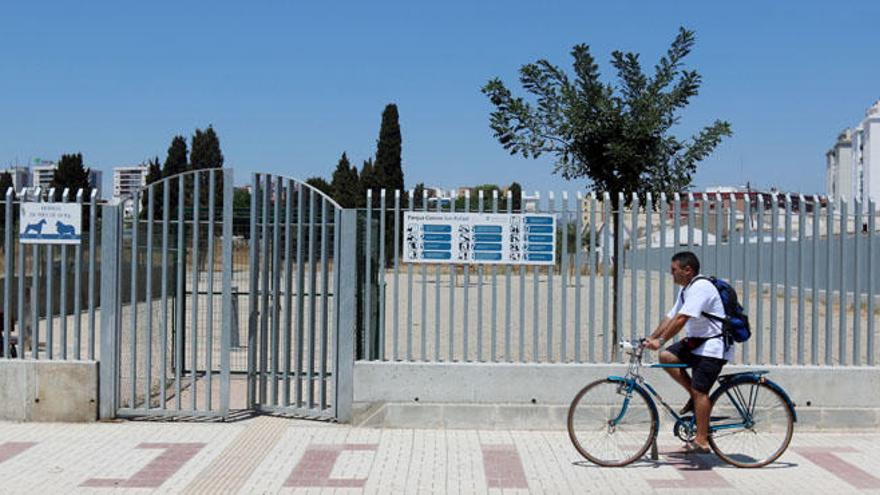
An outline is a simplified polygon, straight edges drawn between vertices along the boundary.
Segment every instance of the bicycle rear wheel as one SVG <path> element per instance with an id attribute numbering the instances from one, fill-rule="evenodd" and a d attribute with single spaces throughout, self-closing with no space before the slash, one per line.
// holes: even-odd
<path id="1" fill-rule="evenodd" d="M 760 380 L 753 381 L 741 381 L 721 386 L 712 396 L 713 406 L 711 412 L 713 418 L 709 440 L 711 447 L 720 458 L 737 467 L 750 468 L 761 467 L 773 462 L 786 450 L 792 438 L 794 423 L 793 414 L 788 402 L 779 391 Z"/>
<path id="2" fill-rule="evenodd" d="M 598 465 L 610 467 L 627 465 L 642 457 L 650 446 L 657 433 L 657 414 L 650 399 L 642 389 L 637 387 L 627 393 L 627 383 L 606 379 L 601 379 L 587 385 L 574 398 L 569 409 L 567 425 L 570 438 L 577 451 L 588 460 Z"/>

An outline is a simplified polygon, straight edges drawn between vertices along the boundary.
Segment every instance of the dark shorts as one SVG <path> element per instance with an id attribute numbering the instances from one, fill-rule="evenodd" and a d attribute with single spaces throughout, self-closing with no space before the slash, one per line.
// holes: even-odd
<path id="1" fill-rule="evenodd" d="M 693 369 L 692 376 L 692 385 L 695 390 L 704 393 L 708 393 L 720 374 L 723 367 L 727 362 L 726 360 L 717 358 L 697 355 L 687 348 L 683 339 L 666 348 L 666 350 L 676 356 L 682 363 L 686 364 Z"/>

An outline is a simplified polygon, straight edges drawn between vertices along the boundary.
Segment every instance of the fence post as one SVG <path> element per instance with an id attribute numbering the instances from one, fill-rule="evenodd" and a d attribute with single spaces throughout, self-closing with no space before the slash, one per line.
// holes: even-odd
<path id="1" fill-rule="evenodd" d="M 336 369 L 336 418 L 340 423 L 351 422 L 352 416 L 354 361 L 355 355 L 356 304 L 357 240 L 357 209 L 344 209 L 341 215 L 341 227 L 339 271 L 339 306 L 338 325 L 336 331 L 337 346 Z"/>
<path id="2" fill-rule="evenodd" d="M 117 345 L 118 334 L 117 315 L 119 299 L 118 281 L 119 252 L 118 245 L 120 241 L 119 234 L 120 205 L 102 205 L 101 280 L 101 327 L 100 342 L 101 348 L 99 370 L 99 419 L 110 419 L 116 416 L 116 387 L 118 362 Z"/>

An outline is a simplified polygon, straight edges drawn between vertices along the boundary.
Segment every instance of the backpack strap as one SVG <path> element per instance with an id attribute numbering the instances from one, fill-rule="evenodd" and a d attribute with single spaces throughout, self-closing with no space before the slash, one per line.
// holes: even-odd
<path id="1" fill-rule="evenodd" d="M 712 320 L 719 322 L 723 325 L 719 334 L 707 337 L 699 337 L 706 340 L 717 338 L 721 338 L 725 336 L 724 323 L 728 320 L 724 317 L 720 317 L 707 312 L 703 311 L 701 315 Z M 684 292 L 694 283 L 700 279 L 708 280 L 711 284 L 713 280 L 709 277 L 701 275 L 697 275 L 682 289 L 680 297 L 683 305 L 684 301 Z M 726 339 L 725 340 L 725 349 L 727 348 Z M 714 282 L 713 284 L 712 283 L 714 289 Z M 720 299 L 720 292 L 719 297 Z"/>

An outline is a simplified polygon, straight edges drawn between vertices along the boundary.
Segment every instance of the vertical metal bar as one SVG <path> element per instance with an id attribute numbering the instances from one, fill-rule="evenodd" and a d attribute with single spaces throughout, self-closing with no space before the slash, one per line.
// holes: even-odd
<path id="1" fill-rule="evenodd" d="M 681 197 L 679 193 L 674 193 L 673 200 L 674 200 L 673 211 L 673 239 L 672 252 L 673 254 L 680 249 L 681 243 L 680 235 L 681 227 Z M 676 294 L 673 288 L 672 299 L 672 304 L 674 307 L 675 303 Z M 688 233 L 688 244 L 692 243 L 691 239 L 690 232 L 686 230 Z M 679 340 L 677 335 L 672 338 L 675 341 Z M 664 286 L 663 291 L 667 290 Z"/>
<path id="2" fill-rule="evenodd" d="M 285 310 L 284 321 L 284 331 L 283 358 L 284 362 L 282 392 L 282 404 L 287 408 L 290 404 L 290 379 L 292 338 L 293 300 L 292 296 L 293 290 L 291 259 L 292 249 L 291 227 L 292 219 L 293 201 L 295 190 L 293 180 L 287 179 L 285 190 L 285 215 L 284 230 L 285 234 L 284 255 L 284 278 L 285 282 L 284 293 Z"/>
<path id="3" fill-rule="evenodd" d="M 833 233 L 834 205 L 830 198 L 827 202 L 825 210 L 826 216 L 826 269 L 825 314 L 825 365 L 832 365 L 833 347 L 833 305 L 832 301 L 833 293 L 832 275 L 833 241 Z"/>
<path id="4" fill-rule="evenodd" d="M 463 268 L 464 272 L 464 286 L 462 319 L 463 337 L 463 356 L 462 360 L 466 362 L 470 360 L 469 349 L 469 294 L 470 272 L 470 263 L 466 263 Z M 465 195 L 464 213 L 470 212 L 470 189 L 465 189 L 464 193 Z"/>
<path id="5" fill-rule="evenodd" d="M 138 191 L 133 194 L 132 201 L 132 209 L 131 226 L 132 230 L 131 241 L 131 261 L 130 300 L 130 392 L 131 394 L 129 407 L 133 409 L 136 407 L 137 363 L 137 340 L 138 336 L 137 327 L 138 298 L 137 289 L 137 279 L 139 224 L 139 212 L 140 192 Z"/>
<path id="6" fill-rule="evenodd" d="M 783 310 L 783 360 L 786 365 L 791 364 L 791 289 L 789 274 L 790 243 L 792 226 L 791 217 L 792 213 L 791 208 L 791 197 L 787 192 L 784 196 L 785 218 L 785 240 L 783 244 L 784 255 L 783 258 L 783 285 L 784 289 Z M 773 294 L 773 298 L 776 299 L 776 294 Z"/>
<path id="7" fill-rule="evenodd" d="M 852 343 L 853 351 L 852 364 L 856 366 L 861 365 L 861 298 L 859 274 L 860 270 L 859 255 L 859 244 L 861 240 L 862 224 L 862 204 L 857 197 L 854 202 L 854 215 L 853 256 L 852 266 L 854 267 L 853 275 L 853 339 Z"/>
<path id="8" fill-rule="evenodd" d="M 340 206 L 332 206 L 334 222 L 333 229 L 333 280 L 333 308 L 334 316 L 331 321 L 333 326 L 330 337 L 330 348 L 331 370 L 332 376 L 325 376 L 322 392 L 326 404 L 327 387 L 332 383 L 334 392 L 339 391 L 338 353 L 341 344 L 338 339 L 343 330 L 340 325 L 343 321 L 344 317 L 341 311 L 344 309 L 341 300 L 343 291 L 340 287 L 342 276 L 341 272 L 342 266 L 341 254 L 342 250 L 342 242 L 341 238 L 342 228 L 342 215 L 344 211 Z M 339 400 L 331 402 L 330 409 L 336 409 Z M 356 244 L 356 242 L 347 241 L 349 243 Z M 344 345 L 350 348 L 350 344 Z"/>
<path id="9" fill-rule="evenodd" d="M 80 242 L 75 245 L 74 278 L 74 312 L 75 316 L 74 323 L 74 346 L 75 350 L 74 354 L 76 361 L 82 358 L 81 346 L 82 336 L 81 299 L 81 289 L 82 249 L 81 244 L 84 237 L 80 230 Z M 76 201 L 79 211 L 82 212 L 83 193 L 83 189 L 79 189 L 76 196 Z"/>
<path id="10" fill-rule="evenodd" d="M 13 188 L 9 187 L 6 192 L 5 201 L 5 221 L 4 230 L 5 236 L 4 253 L 5 257 L 4 262 L 4 289 L 3 340 L 2 357 L 7 358 L 11 358 L 10 347 L 10 340 L 12 308 L 12 284 L 14 257 L 14 251 L 12 241 L 12 232 L 14 225 L 12 220 L 13 200 Z M 20 344 L 24 345 L 23 337 Z M 22 337 L 21 331 L 19 336 Z M 24 350 L 22 346 L 22 354 Z"/>
<path id="11" fill-rule="evenodd" d="M 207 284 L 206 319 L 207 323 L 206 330 L 206 387 L 205 391 L 206 401 L 205 409 L 209 411 L 213 410 L 212 403 L 213 388 L 212 384 L 214 344 L 214 322 L 213 313 L 214 289 L 214 242 L 215 232 L 214 228 L 215 212 L 215 169 L 210 169 L 209 176 L 207 233 Z M 221 347 L 223 342 L 221 337 Z"/>
<path id="12" fill-rule="evenodd" d="M 505 266 L 505 306 L 504 317 L 505 339 L 505 361 L 512 362 L 513 360 L 511 348 L 512 343 L 511 316 L 511 266 L 508 262 Z M 512 215 L 512 191 L 508 190 L 506 193 L 506 208 L 508 216 L 508 222 Z M 509 243 L 509 238 L 504 241 Z"/>
<path id="13" fill-rule="evenodd" d="M 112 419 L 115 415 L 119 399 L 117 392 L 117 384 L 119 377 L 119 355 L 117 351 L 118 336 L 117 313 L 119 309 L 120 288 L 118 275 L 120 270 L 104 269 L 101 273 L 101 360 L 99 382 L 100 389 L 99 404 L 99 415 L 101 419 Z M 119 267 L 122 261 L 119 256 L 119 250 L 115 248 L 120 242 L 119 221 L 120 207 L 116 205 L 104 205 L 102 209 L 102 236 L 101 265 L 105 267 Z M 36 312 L 36 298 L 32 306 Z M 33 330 L 36 334 L 36 324 Z"/>
<path id="14" fill-rule="evenodd" d="M 20 347 L 21 351 L 19 357 L 24 360 L 27 351 L 26 346 L 27 339 L 26 332 L 26 316 L 24 307 L 25 291 L 25 246 L 19 242 L 17 251 L 18 253 L 18 283 L 17 314 L 17 320 L 20 336 Z M 19 209 L 24 201 L 26 201 L 26 188 L 22 188 L 19 198 Z M 11 222 L 6 225 L 14 225 Z M 92 237 L 89 242 L 93 242 Z"/>
<path id="15" fill-rule="evenodd" d="M 630 270 L 631 274 L 630 327 L 630 340 L 637 340 L 637 294 L 638 276 L 635 263 L 636 259 L 636 244 L 638 237 L 638 219 L 639 199 L 637 193 L 632 193 L 631 206 L 630 246 Z"/>
<path id="16" fill-rule="evenodd" d="M 838 357 L 838 365 L 847 365 L 847 351 L 846 336 L 847 330 L 846 323 L 847 301 L 846 276 L 847 266 L 847 253 L 845 247 L 848 228 L 848 206 L 845 200 L 842 200 L 840 206 L 839 263 L 839 298 Z"/>
<path id="17" fill-rule="evenodd" d="M 668 231 L 666 227 L 666 222 L 668 214 L 668 201 L 665 192 L 661 192 L 659 200 L 659 223 L 658 227 L 659 241 L 659 255 L 661 262 L 667 262 L 668 258 L 666 248 L 666 243 L 668 235 Z M 658 270 L 658 298 L 659 310 L 661 317 L 665 315 L 668 310 L 666 306 L 666 294 L 667 290 L 666 283 L 666 270 Z"/>
<path id="18" fill-rule="evenodd" d="M 336 295 L 339 299 L 339 323 L 335 340 L 337 344 L 334 362 L 334 390 L 336 398 L 333 402 L 337 420 L 341 422 L 350 422 L 353 397 L 353 371 L 355 354 L 356 302 L 357 268 L 357 211 L 353 209 L 346 209 L 341 212 L 342 223 L 340 249 L 339 287 L 341 292 Z"/>
<path id="19" fill-rule="evenodd" d="M 729 277 L 732 282 L 735 278 L 735 251 L 736 241 L 735 237 L 736 229 L 736 216 L 735 193 L 728 193 L 727 211 L 728 221 L 728 248 L 729 256 L 728 263 Z M 745 283 L 744 278 L 742 283 Z"/>
<path id="20" fill-rule="evenodd" d="M 603 295 L 602 312 L 603 330 L 602 353 L 603 363 L 609 363 L 609 356 L 610 346 L 615 344 L 610 340 L 609 309 L 609 285 L 610 245 L 610 230 L 609 223 L 612 214 L 610 200 L 610 194 L 606 191 L 603 196 L 603 207 L 602 230 L 603 240 L 602 244 L 603 270 Z"/>
<path id="21" fill-rule="evenodd" d="M 653 271 L 651 267 L 650 255 L 652 247 L 653 227 L 653 199 L 652 195 L 649 191 L 646 195 L 645 214 L 645 244 L 644 267 L 645 278 L 644 291 L 645 295 L 644 316 L 644 334 L 645 338 L 649 337 L 652 331 L 651 318 L 653 313 L 652 296 L 652 279 Z M 660 310 L 662 313 L 663 309 L 661 306 Z"/>
<path id="22" fill-rule="evenodd" d="M 519 269 L 519 334 L 520 338 L 519 347 L 519 362 L 526 362 L 526 303 L 526 290 L 525 286 L 526 278 L 526 265 L 520 262 Z M 520 194 L 520 215 L 524 210 L 522 203 L 522 194 Z M 521 229 L 521 235 L 524 233 Z M 521 237 L 521 242 L 524 237 Z"/>
<path id="23" fill-rule="evenodd" d="M 144 404 L 146 409 L 151 408 L 152 384 L 152 350 L 153 322 L 152 318 L 153 304 L 152 279 L 153 257 L 153 231 L 154 209 L 154 188 L 151 184 L 147 189 L 147 220 L 146 263 L 146 301 L 147 306 L 146 319 L 146 325 L 147 337 L 145 343 L 145 359 L 144 363 L 146 376 L 144 394 Z"/>
<path id="24" fill-rule="evenodd" d="M 590 194 L 589 242 L 589 271 L 590 275 L 589 284 L 588 307 L 589 332 L 588 339 L 588 358 L 589 362 L 596 362 L 595 349 L 597 322 L 595 311 L 595 289 L 598 267 L 598 253 L 597 248 L 599 244 L 596 237 L 596 212 L 598 207 L 596 194 L 593 190 Z"/>
<path id="25" fill-rule="evenodd" d="M 703 262 L 708 269 L 709 267 L 709 260 L 707 255 L 708 233 L 708 210 L 709 204 L 707 192 L 701 192 L 700 195 L 701 199 L 700 203 L 701 221 L 701 257 L 704 261 Z M 712 268 L 717 269 L 717 266 Z"/>
<path id="26" fill-rule="evenodd" d="M 66 360 L 67 358 L 68 337 L 67 332 L 67 274 L 69 265 L 67 259 L 67 244 L 62 244 L 60 248 L 60 253 L 61 257 L 59 265 L 59 269 L 61 273 L 60 281 L 59 296 L 60 309 L 59 313 L 60 319 L 61 349 L 61 359 Z M 69 188 L 64 188 L 62 194 L 62 202 L 67 204 L 69 197 Z"/>
<path id="27" fill-rule="evenodd" d="M 283 187 L 281 176 L 275 176 L 273 189 L 274 197 L 272 215 L 272 262 L 270 270 L 272 275 L 271 302 L 271 317 L 270 349 L 271 369 L 270 374 L 271 378 L 270 399 L 272 405 L 278 405 L 278 387 L 281 369 L 279 364 L 280 344 L 280 322 L 282 297 L 280 283 L 281 271 L 280 267 L 281 245 L 280 238 L 281 222 L 281 206 Z"/>
<path id="28" fill-rule="evenodd" d="M 39 359 L 39 347 L 38 345 L 40 332 L 39 331 L 39 284 L 40 250 L 38 244 L 33 244 L 32 249 L 32 284 L 31 288 L 32 330 L 31 342 L 32 350 L 32 359 Z M 34 196 L 36 200 L 41 201 L 40 189 L 38 186 L 34 192 Z"/>
<path id="29" fill-rule="evenodd" d="M 273 192 L 273 177 L 267 173 L 264 177 L 261 221 L 262 241 L 260 246 L 261 250 L 260 261 L 260 299 L 259 312 L 260 318 L 259 335 L 257 341 L 258 370 L 259 384 L 259 403 L 264 405 L 268 403 L 267 383 L 269 348 L 268 347 L 270 307 L 269 302 L 270 280 L 269 276 L 271 260 L 270 255 L 270 245 L 271 241 L 269 236 L 270 214 L 269 206 L 272 198 L 278 195 L 277 190 Z"/>
<path id="30" fill-rule="evenodd" d="M 722 222 L 724 217 L 722 213 L 723 207 L 722 197 L 720 192 L 715 192 L 715 230 L 714 234 L 715 238 L 713 249 L 715 256 L 715 264 L 714 269 L 716 273 L 720 275 L 722 273 L 720 256 L 723 234 Z M 732 279 L 732 274 L 728 274 L 728 279 Z"/>
<path id="31" fill-rule="evenodd" d="M 440 360 L 440 347 L 441 343 L 440 330 L 440 278 L 441 264 L 434 264 L 435 273 L 434 294 L 435 298 L 434 305 L 434 360 L 439 363 Z M 437 212 L 442 212 L 442 193 L 441 191 L 439 197 L 437 197 L 436 206 Z"/>
<path id="32" fill-rule="evenodd" d="M 755 359 L 758 364 L 764 364 L 763 347 L 764 334 L 763 319 L 763 301 L 762 266 L 763 243 L 764 233 L 764 196 L 758 193 L 757 200 L 757 222 L 756 226 L 757 236 L 757 241 L 756 304 L 756 313 L 757 311 L 756 325 L 757 335 L 755 353 Z"/>
<path id="33" fill-rule="evenodd" d="M 751 243 L 750 239 L 751 221 L 751 193 L 747 192 L 744 196 L 744 209 L 742 239 L 742 257 L 743 303 L 744 309 L 747 313 L 751 313 L 752 306 L 749 301 L 749 296 L 751 284 L 749 277 L 749 253 Z M 747 341 L 742 344 L 742 356 L 743 364 L 750 364 L 750 343 Z"/>
<path id="34" fill-rule="evenodd" d="M 492 362 L 497 362 L 497 265 L 493 263 L 491 268 L 492 272 L 492 289 L 491 312 L 492 316 L 491 323 L 491 358 Z M 498 189 L 492 189 L 492 199 L 493 203 L 492 210 L 493 213 L 498 213 Z"/>
<path id="35" fill-rule="evenodd" d="M 568 242 L 569 228 L 568 207 L 569 209 L 568 192 L 562 191 L 561 213 L 562 223 L 563 224 L 561 245 L 562 259 L 560 264 L 561 272 L 560 277 L 561 281 L 561 311 L 559 329 L 560 327 L 560 362 L 565 362 L 568 360 L 567 355 L 567 310 L 568 304 L 567 300 L 568 282 Z M 552 308 L 547 309 L 552 312 Z"/>
<path id="36" fill-rule="evenodd" d="M 477 343 L 477 361 L 482 361 L 483 337 L 482 323 L 483 317 L 483 278 L 484 268 L 482 264 L 480 264 L 477 269 L 478 273 L 477 294 Z M 484 212 L 484 193 L 482 189 L 478 189 L 478 212 L 480 213 Z"/>
<path id="37" fill-rule="evenodd" d="M 315 406 L 314 388 L 315 370 L 316 346 L 316 318 L 317 314 L 316 301 L 316 281 L 317 277 L 316 256 L 316 222 L 315 213 L 317 208 L 316 201 L 317 192 L 310 188 L 309 195 L 310 199 L 309 204 L 309 238 L 308 242 L 309 284 L 309 352 L 308 357 L 309 361 L 308 366 L 308 407 L 312 410 Z M 380 265 L 379 270 L 385 269 Z"/>
<path id="38" fill-rule="evenodd" d="M 874 263 L 873 259 L 874 255 L 874 237 L 876 210 L 876 203 L 870 198 L 868 204 L 867 248 L 866 259 L 867 264 L 866 269 L 867 278 L 866 282 L 867 288 L 867 340 L 866 344 L 867 358 L 867 366 L 875 366 L 874 344 L 875 340 L 874 291 Z"/>
<path id="39" fill-rule="evenodd" d="M 386 283 L 385 279 L 386 263 L 385 255 L 386 239 L 386 188 L 380 189 L 380 207 L 379 230 L 378 234 L 379 240 L 379 261 L 377 267 L 377 276 L 378 294 L 377 298 L 378 306 L 378 322 L 377 326 L 378 338 L 378 352 L 376 358 L 379 360 L 385 360 L 385 301 Z M 314 252 L 309 255 L 314 257 Z"/>
<path id="40" fill-rule="evenodd" d="M 804 259 L 805 232 L 806 228 L 805 199 L 801 193 L 798 197 L 798 274 L 797 278 L 798 294 L 798 302 L 797 325 L 798 332 L 797 351 L 797 361 L 798 365 L 805 365 L 805 287 L 803 274 L 805 270 Z"/>
<path id="41" fill-rule="evenodd" d="M 407 289 L 408 293 L 407 304 L 406 347 L 406 357 L 407 361 L 413 361 L 413 263 L 407 263 Z M 408 196 L 408 210 L 413 213 L 415 204 L 414 190 L 410 188 Z"/>
<path id="42" fill-rule="evenodd" d="M 372 289 L 371 285 L 372 273 L 372 189 L 367 189 L 366 194 L 365 248 L 364 252 L 365 260 L 365 269 L 363 306 L 364 332 L 364 359 L 370 360 L 374 359 L 372 342 L 374 338 L 371 318 L 372 314 Z"/>
<path id="43" fill-rule="evenodd" d="M 457 276 L 456 273 L 456 268 L 454 264 L 447 265 L 449 282 L 449 295 L 448 330 L 448 339 L 447 360 L 450 362 L 454 361 L 455 305 L 455 288 Z M 452 190 L 450 194 L 450 212 L 454 212 L 455 208 L 455 201 L 457 197 L 456 191 Z"/>
<path id="44" fill-rule="evenodd" d="M 159 405 L 160 409 L 165 409 L 167 399 L 166 395 L 167 367 L 167 347 L 168 309 L 167 292 L 168 284 L 169 216 L 170 188 L 171 180 L 161 180 L 163 193 L 162 206 L 162 258 L 161 279 L 161 304 L 162 312 L 161 335 L 160 360 L 160 401 Z"/>
<path id="45" fill-rule="evenodd" d="M 92 188 L 90 196 L 90 211 L 89 216 L 90 220 L 89 231 L 89 275 L 88 286 L 89 324 L 88 347 L 88 356 L 89 360 L 94 360 L 96 319 L 95 311 L 96 275 L 96 268 L 97 264 L 96 249 L 97 239 L 96 235 L 97 213 L 97 188 Z"/>
<path id="46" fill-rule="evenodd" d="M 427 361 L 427 280 L 427 264 L 422 262 L 421 279 L 422 284 L 421 296 L 420 343 L 420 353 L 422 361 Z M 422 192 L 422 210 L 426 212 L 428 211 L 427 201 L 428 197 L 427 190 L 423 189 Z"/>
<path id="47" fill-rule="evenodd" d="M 574 361 L 578 363 L 582 362 L 581 308 L 581 273 L 583 265 L 582 261 L 583 251 L 583 197 L 580 191 L 576 192 L 575 231 L 575 295 L 574 348 Z"/>
<path id="48" fill-rule="evenodd" d="M 191 260 L 192 266 L 192 322 L 190 347 L 191 367 L 191 391 L 191 409 L 197 410 L 198 385 L 197 381 L 198 375 L 198 322 L 199 280 L 200 276 L 199 263 L 199 247 L 200 235 L 199 231 L 200 209 L 200 185 L 202 178 L 202 172 L 196 171 L 193 176 L 194 180 L 193 200 L 192 256 Z"/>
<path id="49" fill-rule="evenodd" d="M 225 419 L 229 411 L 230 397 L 230 363 L 231 345 L 233 328 L 232 307 L 233 309 L 232 290 L 233 255 L 232 243 L 233 231 L 233 223 L 234 175 L 232 169 L 224 169 L 223 174 L 223 185 L 222 238 L 222 267 L 223 272 L 222 279 L 222 320 L 220 359 L 221 372 L 220 381 L 220 412 Z M 239 332 L 236 324 L 235 332 Z"/>
<path id="50" fill-rule="evenodd" d="M 624 334 L 623 317 L 624 267 L 625 263 L 624 256 L 623 241 L 625 233 L 625 198 L 623 192 L 618 192 L 618 199 L 617 204 L 618 210 L 616 213 L 618 221 L 617 223 L 622 232 L 615 232 L 615 237 L 620 240 L 619 244 L 615 246 L 615 274 L 616 278 L 619 282 L 614 302 L 616 308 L 616 321 L 615 327 L 617 330 L 616 338 L 622 338 Z M 612 346 L 616 346 L 617 342 L 612 342 Z"/>
<path id="51" fill-rule="evenodd" d="M 52 301 L 54 273 L 54 259 L 53 246 L 47 243 L 46 248 L 46 315 L 45 315 L 47 331 L 47 339 L 46 343 L 47 349 L 47 359 L 53 359 L 54 350 L 53 307 Z M 48 198 L 48 202 L 54 202 L 55 188 L 50 188 Z"/>
<path id="52" fill-rule="evenodd" d="M 769 294 L 770 306 L 770 364 L 777 364 L 778 360 L 777 355 L 778 326 L 777 321 L 777 262 L 776 249 L 779 226 L 779 212 L 778 195 L 772 192 L 771 197 L 772 202 L 771 221 L 770 271 L 770 290 Z"/>
<path id="53" fill-rule="evenodd" d="M 812 250 L 811 311 L 811 364 L 819 366 L 819 288 L 818 280 L 819 268 L 819 250 L 820 214 L 821 208 L 819 195 L 813 195 L 812 236 Z"/>
<path id="54" fill-rule="evenodd" d="M 327 254 L 329 249 L 327 220 L 328 210 L 326 198 L 321 197 L 321 219 L 320 223 L 321 233 L 320 242 L 321 256 L 321 299 L 322 310 L 320 335 L 321 351 L 319 355 L 319 385 L 320 389 L 319 400 L 319 406 L 322 411 L 327 408 L 327 392 L 326 388 L 328 351 L 328 341 L 330 329 L 328 324 L 329 320 L 328 306 L 329 302 L 328 258 Z M 398 285 L 395 281 L 395 293 Z"/>
<path id="55" fill-rule="evenodd" d="M 533 300 L 534 302 L 532 306 L 533 310 L 533 345 L 532 362 L 540 362 L 539 345 L 539 308 L 540 304 L 538 304 L 539 298 L 539 265 L 533 265 Z M 536 201 L 536 205 L 538 205 L 540 200 L 540 193 L 536 191 L 535 195 Z"/>
<path id="56" fill-rule="evenodd" d="M 547 346 L 547 362 L 554 362 L 553 320 L 553 273 L 555 268 L 555 264 L 547 267 L 547 328 L 546 332 Z M 555 204 L 553 191 L 548 191 L 548 212 L 555 216 Z M 493 278 L 493 288 L 494 286 L 494 276 Z"/>
<path id="57" fill-rule="evenodd" d="M 178 201 L 176 206 L 178 215 L 178 232 L 177 288 L 176 294 L 177 308 L 177 318 L 175 332 L 175 405 L 177 410 L 182 409 L 182 384 L 185 362 L 183 343 L 185 328 L 185 317 L 183 312 L 185 307 L 185 268 L 186 262 L 185 235 L 186 231 L 184 214 L 186 193 L 185 186 L 187 174 L 180 174 L 178 181 Z"/>
<path id="58" fill-rule="evenodd" d="M 309 190 L 301 184 L 297 184 L 297 225 L 296 248 L 297 298 L 296 339 L 295 370 L 296 383 L 295 398 L 296 407 L 302 407 L 303 399 L 302 389 L 304 332 L 304 268 L 303 264 L 304 236 L 304 195 Z M 368 230 L 370 222 L 368 216 L 366 224 Z"/>
<path id="59" fill-rule="evenodd" d="M 257 342 L 257 320 L 259 312 L 258 303 L 259 286 L 258 286 L 260 239 L 258 232 L 259 215 L 258 200 L 261 188 L 261 175 L 254 173 L 251 180 L 252 190 L 250 201 L 250 223 L 249 268 L 250 276 L 248 290 L 249 307 L 247 353 L 248 370 L 247 375 L 247 407 L 254 407 L 257 400 L 256 376 L 258 347 Z"/>
<path id="60" fill-rule="evenodd" d="M 393 329 L 392 333 L 393 343 L 393 360 L 398 362 L 399 358 L 399 294 L 400 290 L 399 269 L 400 237 L 401 239 L 400 226 L 400 197 L 401 191 L 395 188 L 394 195 L 394 252 L 393 256 L 394 270 L 393 315 Z"/>

